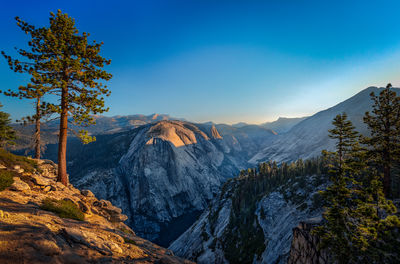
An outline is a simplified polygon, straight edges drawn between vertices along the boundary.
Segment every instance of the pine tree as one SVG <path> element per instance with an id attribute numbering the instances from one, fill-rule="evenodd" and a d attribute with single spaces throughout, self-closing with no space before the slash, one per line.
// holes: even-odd
<path id="1" fill-rule="evenodd" d="M 18 59 L 14 59 L 3 51 L 1 52 L 2 54 L 8 62 L 10 69 L 18 73 L 26 73 L 31 75 L 30 81 L 27 85 L 18 87 L 18 92 L 15 92 L 10 89 L 7 91 L 3 91 L 3 94 L 21 99 L 31 99 L 35 100 L 35 115 L 25 117 L 21 120 L 26 124 L 35 123 L 34 143 L 35 153 L 35 158 L 40 159 L 41 153 L 41 120 L 45 114 L 46 110 L 44 110 L 42 103 L 42 98 L 49 89 L 49 87 L 41 85 L 42 81 L 38 78 L 43 72 L 49 59 L 39 52 L 43 49 L 40 35 L 44 29 L 37 29 L 33 26 L 27 24 L 16 17 L 17 24 L 25 33 L 30 35 L 31 39 L 28 43 L 30 50 L 19 49 L 17 50 L 18 54 L 26 59 L 26 61 L 21 61 Z"/>
<path id="2" fill-rule="evenodd" d="M 58 10 L 57 14 L 50 13 L 50 26 L 37 28 L 17 18 L 18 24 L 22 30 L 31 35 L 32 39 L 29 43 L 32 49 L 31 53 L 21 49 L 20 54 L 32 60 L 32 64 L 23 64 L 18 61 L 9 60 L 13 67 L 20 71 L 27 71 L 33 76 L 31 80 L 33 88 L 40 89 L 43 95 L 55 95 L 58 103 L 52 103 L 51 99 L 43 107 L 47 113 L 59 114 L 60 120 L 58 156 L 58 180 L 67 186 L 68 182 L 66 167 L 66 158 L 68 127 L 69 120 L 75 125 L 81 127 L 96 123 L 91 114 L 96 114 L 108 111 L 104 104 L 104 95 L 109 96 L 110 92 L 104 82 L 111 79 L 112 75 L 101 69 L 112 62 L 99 55 L 102 43 L 89 43 L 89 34 L 84 32 L 80 34 L 72 18 Z M 86 130 L 81 129 L 77 134 L 84 144 L 96 139 L 90 136 Z"/>
<path id="3" fill-rule="evenodd" d="M 0 111 L 0 146 L 4 148 L 6 145 L 10 144 L 14 144 L 14 140 L 16 139 L 16 134 L 14 130 L 10 125 L 11 122 L 9 114 L 2 111 Z M 2 107 L 1 103 L 0 107 Z"/>
<path id="4" fill-rule="evenodd" d="M 400 161 L 400 99 L 392 89 L 391 84 L 388 84 L 384 90 L 377 96 L 372 92 L 370 95 L 374 103 L 372 107 L 372 113 L 367 112 L 365 113 L 364 122 L 367 124 L 371 134 L 370 137 L 366 137 L 364 141 L 369 147 L 369 153 L 377 168 L 383 171 L 383 186 L 386 197 L 391 197 L 391 187 L 392 181 L 391 176 L 391 171 L 394 167 L 394 163 Z"/>
<path id="5" fill-rule="evenodd" d="M 328 204 L 323 216 L 327 223 L 317 228 L 315 232 L 321 237 L 321 243 L 323 247 L 328 247 L 332 252 L 339 263 L 350 263 L 349 258 L 352 254 L 353 249 L 352 244 L 354 244 L 353 239 L 357 237 L 358 228 L 351 220 L 353 216 L 352 208 L 357 205 L 353 199 L 354 191 L 349 186 L 355 183 L 353 176 L 350 172 L 349 159 L 356 150 L 358 134 L 354 129 L 351 121 L 347 120 L 347 115 L 344 113 L 335 117 L 332 123 L 335 127 L 329 130 L 329 137 L 336 140 L 336 152 L 331 152 L 323 151 L 323 155 L 330 163 L 330 169 L 329 171 L 331 184 L 326 190 L 321 192 L 322 196 Z"/>
<path id="6" fill-rule="evenodd" d="M 345 115 L 337 115 L 333 122 L 335 127 L 329 131 L 331 138 L 336 139 L 336 152 L 323 151 L 323 155 L 330 165 L 331 169 L 329 170 L 331 185 L 321 193 L 327 205 L 323 214 L 325 221 L 322 225 L 313 230 L 321 239 L 321 247 L 330 249 L 338 263 L 365 263 L 390 262 L 397 249 L 393 250 L 386 245 L 400 242 L 388 241 L 397 231 L 400 226 L 400 222 L 396 214 L 396 208 L 391 200 L 387 200 L 384 195 L 379 172 L 368 164 L 368 152 L 361 148 L 357 141 L 358 135 L 351 123 L 347 120 Z"/>
<path id="7" fill-rule="evenodd" d="M 336 148 L 337 160 L 337 167 L 335 168 L 340 175 L 345 171 L 349 169 L 348 164 L 349 159 L 355 151 L 357 144 L 357 140 L 359 137 L 358 133 L 350 120 L 347 120 L 347 113 L 342 113 L 341 115 L 337 115 L 333 120 L 332 124 L 334 125 L 334 128 L 329 130 L 329 137 L 336 140 L 336 145 L 335 143 Z"/>

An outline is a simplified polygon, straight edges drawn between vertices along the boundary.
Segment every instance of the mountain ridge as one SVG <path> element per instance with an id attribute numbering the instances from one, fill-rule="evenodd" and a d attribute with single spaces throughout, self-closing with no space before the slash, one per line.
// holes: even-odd
<path id="1" fill-rule="evenodd" d="M 274 142 L 260 151 L 249 160 L 249 163 L 253 164 L 269 160 L 274 160 L 277 162 L 297 160 L 299 158 L 306 159 L 318 156 L 323 149 L 332 150 L 334 146 L 334 141 L 328 137 L 328 131 L 332 126 L 331 122 L 336 115 L 346 112 L 349 119 L 361 134 L 367 134 L 367 128 L 363 121 L 363 117 L 366 111 L 370 111 L 372 104 L 370 97 L 371 92 L 379 93 L 383 89 L 371 86 L 361 91 L 346 100 L 306 118 L 294 126 L 287 132 L 278 136 Z M 400 94 L 400 88 L 393 88 L 393 90 Z"/>

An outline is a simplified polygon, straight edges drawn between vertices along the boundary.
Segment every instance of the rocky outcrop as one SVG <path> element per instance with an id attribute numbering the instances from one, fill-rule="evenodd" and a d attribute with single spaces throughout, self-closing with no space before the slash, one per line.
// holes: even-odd
<path id="1" fill-rule="evenodd" d="M 13 264 L 24 263 L 191 263 L 173 255 L 172 251 L 160 247 L 137 236 L 133 230 L 123 223 L 128 218 L 121 213 L 121 209 L 104 200 L 99 200 L 88 190 L 80 191 L 71 185 L 65 186 L 56 181 L 56 168 L 52 162 L 39 160 L 37 169 L 30 172 L 22 172 L 19 168 L 6 167 L 0 170 L 0 177 L 7 172 L 14 173 L 14 182 L 10 187 L 0 192 L 0 262 Z M 84 221 L 62 218 L 56 214 L 42 209 L 44 199 L 52 199 L 69 201 L 75 204 L 84 214 Z"/>
<path id="2" fill-rule="evenodd" d="M 320 218 L 309 219 L 306 221 L 300 222 L 298 226 L 293 229 L 293 237 L 289 256 L 288 260 L 288 264 L 318 264 L 333 263 L 328 252 L 329 251 L 319 249 L 319 238 L 311 233 L 313 228 L 319 225 L 322 219 Z"/>

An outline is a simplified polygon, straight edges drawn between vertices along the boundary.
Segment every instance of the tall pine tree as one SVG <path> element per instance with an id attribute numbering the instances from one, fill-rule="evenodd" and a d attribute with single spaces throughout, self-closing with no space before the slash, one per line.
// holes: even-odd
<path id="1" fill-rule="evenodd" d="M 27 65 L 7 57 L 11 65 L 19 71 L 24 71 L 29 73 L 33 76 L 31 80 L 33 91 L 38 96 L 55 95 L 57 103 L 49 100 L 42 109 L 49 113 L 57 114 L 60 118 L 58 155 L 58 180 L 67 186 L 68 182 L 66 167 L 66 158 L 68 127 L 69 120 L 75 125 L 81 127 L 96 123 L 92 115 L 108 111 L 104 104 L 104 96 L 108 96 L 110 92 L 104 82 L 111 79 L 112 75 L 101 69 L 112 62 L 99 55 L 103 43 L 89 42 L 89 34 L 84 32 L 80 34 L 72 18 L 58 10 L 57 14 L 50 13 L 50 26 L 37 28 L 18 18 L 18 24 L 22 30 L 31 35 L 32 39 L 29 43 L 31 51 L 20 50 L 20 54 L 33 61 Z M 89 136 L 86 130 L 81 129 L 77 134 L 85 144 L 94 141 L 94 137 Z"/>
<path id="2" fill-rule="evenodd" d="M 384 90 L 377 96 L 372 92 L 370 95 L 374 103 L 372 107 L 372 113 L 366 112 L 365 114 L 364 121 L 368 126 L 371 136 L 365 138 L 365 143 L 369 148 L 369 155 L 377 168 L 383 172 L 383 186 L 386 197 L 391 197 L 392 172 L 395 162 L 399 162 L 400 158 L 400 99 L 392 89 L 391 84 L 388 84 Z"/>
<path id="3" fill-rule="evenodd" d="M 332 123 L 335 127 L 329 130 L 329 136 L 335 140 L 336 152 L 323 151 L 323 155 L 329 163 L 330 169 L 329 171 L 331 184 L 326 190 L 321 192 L 322 197 L 326 200 L 327 208 L 323 215 L 326 223 L 316 229 L 316 233 L 321 237 L 322 247 L 328 247 L 339 263 L 348 263 L 353 250 L 354 238 L 356 238 L 358 233 L 357 226 L 351 221 L 352 215 L 352 208 L 356 205 L 353 199 L 354 191 L 348 187 L 354 183 L 354 179 L 351 173 L 351 158 L 357 150 L 357 145 L 358 133 L 355 131 L 351 121 L 347 120 L 347 115 L 344 113 L 335 117 Z"/>
<path id="4" fill-rule="evenodd" d="M 355 151 L 357 146 L 357 141 L 359 137 L 358 133 L 350 120 L 347 119 L 347 113 L 343 113 L 338 115 L 334 118 L 332 123 L 334 128 L 329 130 L 329 137 L 336 140 L 336 149 L 337 165 L 334 167 L 338 174 L 340 175 L 349 169 L 349 159 Z"/>

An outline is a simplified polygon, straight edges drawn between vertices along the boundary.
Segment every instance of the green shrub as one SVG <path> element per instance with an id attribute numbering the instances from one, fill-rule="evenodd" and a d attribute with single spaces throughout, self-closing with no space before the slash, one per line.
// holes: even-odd
<path id="1" fill-rule="evenodd" d="M 4 170 L 0 170 L 0 191 L 2 191 L 11 186 L 13 183 L 14 182 L 13 177 L 15 176 L 13 172 L 11 171 Z"/>
<path id="2" fill-rule="evenodd" d="M 82 211 L 71 201 L 67 200 L 59 200 L 47 198 L 42 201 L 42 204 L 41 209 L 48 211 L 54 212 L 55 213 L 59 216 L 63 218 L 68 218 L 83 221 L 84 219 L 84 215 Z"/>
<path id="3" fill-rule="evenodd" d="M 122 227 L 118 229 L 124 233 L 129 234 L 134 234 L 134 232 L 131 232 L 133 231 L 126 228 Z"/>
<path id="4" fill-rule="evenodd" d="M 136 242 L 126 237 L 123 237 L 125 243 L 127 243 L 131 244 L 136 245 Z"/>
<path id="5" fill-rule="evenodd" d="M 0 163 L 4 164 L 7 167 L 11 167 L 17 165 L 18 165 L 23 169 L 28 172 L 33 172 L 36 170 L 34 169 L 38 170 L 38 166 L 37 162 L 33 160 L 26 157 L 22 156 L 15 155 L 5 150 L 0 148 Z"/>

